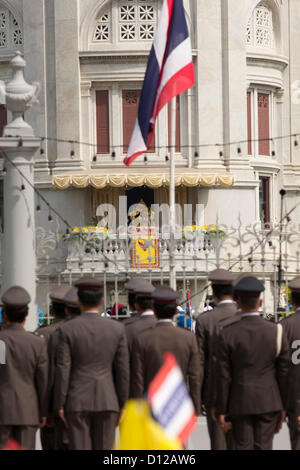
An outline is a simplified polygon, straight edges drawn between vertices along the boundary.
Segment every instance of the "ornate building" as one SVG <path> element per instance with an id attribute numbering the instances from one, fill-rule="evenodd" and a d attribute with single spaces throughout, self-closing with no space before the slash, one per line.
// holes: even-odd
<path id="1" fill-rule="evenodd" d="M 43 139 L 41 152 L 36 155 L 35 175 L 36 185 L 53 207 L 57 209 L 72 227 L 88 226 L 97 224 L 97 208 L 100 203 L 114 203 L 118 225 L 119 197 L 127 195 L 131 204 L 143 200 L 148 205 L 168 202 L 169 108 L 165 108 L 159 116 L 152 145 L 145 157 L 140 157 L 128 170 L 123 163 L 136 115 L 143 77 L 161 6 L 160 0 L 9 0 L 0 0 L 0 81 L 9 79 L 8 63 L 14 51 L 21 50 L 27 62 L 27 81 L 41 81 L 42 90 L 38 107 L 28 111 L 26 118 Z M 177 99 L 176 124 L 176 196 L 178 204 L 202 204 L 203 210 L 192 212 L 192 223 L 196 225 L 225 224 L 230 226 L 277 223 L 280 217 L 280 187 L 287 191 L 287 209 L 299 200 L 300 168 L 300 148 L 296 137 L 277 139 L 300 132 L 299 86 L 300 82 L 299 30 L 300 4 L 299 0 L 183 0 L 192 42 L 196 79 L 196 86 Z M 48 267 L 40 272 L 39 281 L 48 288 L 59 277 L 62 282 L 75 269 L 78 274 L 82 268 L 68 266 L 66 248 L 57 248 L 51 234 L 65 230 L 59 221 L 49 222 L 49 207 L 42 205 L 37 216 L 38 240 L 43 242 L 39 256 Z M 198 276 L 190 288 L 196 291 L 205 280 L 208 263 L 202 273 L 195 264 Z M 0 107 L 0 124 L 2 129 L 7 119 L 5 107 Z M 185 269 L 178 271 L 185 292 Z M 293 220 L 299 220 L 300 209 L 293 212 Z M 57 260 L 63 263 L 58 275 Z M 117 297 L 113 292 L 111 301 Z"/>

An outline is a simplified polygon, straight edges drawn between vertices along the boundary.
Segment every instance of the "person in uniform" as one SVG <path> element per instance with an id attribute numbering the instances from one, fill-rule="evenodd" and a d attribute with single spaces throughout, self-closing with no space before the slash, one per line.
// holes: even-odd
<path id="1" fill-rule="evenodd" d="M 145 280 L 139 279 L 132 284 L 132 288 L 134 292 L 135 298 L 135 307 L 137 311 L 137 317 L 135 321 L 130 323 L 126 325 L 126 332 L 128 344 L 129 352 L 130 356 L 131 356 L 133 340 L 138 333 L 155 325 L 156 321 L 155 315 L 153 310 L 153 306 L 152 293 L 154 292 L 155 288 L 151 283 Z"/>
<path id="2" fill-rule="evenodd" d="M 21 287 L 15 286 L 10 288 L 3 294 L 2 299 L 6 328 L 0 332 L 0 340 L 5 356 L 5 364 L 0 364 L 0 449 L 4 447 L 7 441 L 11 438 L 15 439 L 24 449 L 35 450 L 35 441 L 37 428 L 45 425 L 47 413 L 47 394 L 48 362 L 46 344 L 42 339 L 24 329 L 24 326 L 28 312 L 28 306 L 31 300 L 27 291 Z"/>
<path id="3" fill-rule="evenodd" d="M 136 299 L 135 290 L 139 285 L 143 285 L 143 283 L 148 282 L 141 278 L 135 278 L 137 279 L 132 279 L 128 281 L 125 285 L 125 289 L 127 290 L 128 294 L 128 305 L 131 312 L 131 314 L 130 318 L 129 318 L 124 321 L 124 325 L 128 325 L 138 319 L 139 317 L 138 313 L 135 307 L 135 301 Z"/>
<path id="4" fill-rule="evenodd" d="M 217 353 L 220 325 L 227 320 L 229 320 L 236 315 L 236 304 L 233 300 L 233 289 L 234 275 L 230 272 L 223 269 L 216 269 L 210 273 L 208 278 L 212 286 L 213 300 L 215 304 L 215 308 L 207 311 L 198 317 L 196 323 L 195 331 L 199 349 L 201 374 L 201 393 L 202 411 L 206 416 L 211 445 L 211 450 L 227 450 L 226 438 L 223 431 L 219 426 L 213 412 L 215 406 L 217 381 L 216 376 L 216 369 Z"/>
<path id="5" fill-rule="evenodd" d="M 244 277 L 235 286 L 238 306 L 241 310 L 241 320 L 225 326 L 220 333 L 219 349 L 217 398 L 216 405 L 219 416 L 220 425 L 225 432 L 232 427 L 235 450 L 271 450 L 275 432 L 279 431 L 285 418 L 285 408 L 287 389 L 287 377 L 289 366 L 289 350 L 286 337 L 282 332 L 282 326 L 274 324 L 262 318 L 259 313 L 262 302 L 259 295 L 265 290 L 263 285 L 256 277 Z"/>
<path id="6" fill-rule="evenodd" d="M 287 409 L 288 423 L 292 450 L 300 450 L 300 430 L 298 426 L 298 413 L 297 408 L 300 402 L 300 375 L 299 352 L 300 328 L 300 275 L 289 282 L 289 287 L 291 291 L 291 303 L 295 309 L 295 313 L 281 321 L 281 324 L 288 340 L 290 351 L 290 365 L 288 379 L 288 386 Z"/>
<path id="7" fill-rule="evenodd" d="M 47 345 L 49 360 L 49 369 L 48 392 L 48 400 L 49 406 L 46 425 L 41 430 L 41 442 L 43 450 L 54 450 L 55 448 L 54 442 L 55 438 L 55 427 L 53 418 L 51 401 L 52 403 L 53 385 L 53 371 L 51 353 L 50 354 L 51 344 L 49 347 L 49 342 L 52 335 L 59 326 L 66 320 L 66 316 L 64 298 L 67 293 L 71 290 L 70 286 L 62 285 L 57 287 L 51 291 L 49 296 L 51 301 L 50 310 L 50 314 L 54 317 L 54 321 L 49 325 L 39 327 L 34 333 L 36 335 L 44 339 Z"/>
<path id="8" fill-rule="evenodd" d="M 54 321 L 48 325 L 39 327 L 34 333 L 39 336 L 43 338 L 48 342 L 50 335 L 57 329 L 60 324 L 66 320 L 65 305 L 63 300 L 65 296 L 71 288 L 70 286 L 62 285 L 52 290 L 49 296 L 51 301 L 50 311 L 50 315 L 54 317 Z"/>
<path id="9" fill-rule="evenodd" d="M 128 398 L 129 384 L 129 363 L 127 341 L 124 327 L 121 323 L 101 317 L 99 310 L 103 301 L 102 290 L 102 284 L 95 278 L 84 277 L 74 284 L 78 289 L 78 296 L 81 315 L 62 325 L 59 330 L 60 336 L 57 351 L 57 364 L 55 377 L 54 398 L 54 408 L 68 428 L 69 444 L 70 450 L 110 450 L 113 444 L 116 428 L 121 410 Z"/>
<path id="10" fill-rule="evenodd" d="M 61 323 L 57 323 L 56 328 L 49 337 L 48 345 L 49 367 L 48 396 L 48 413 L 51 417 L 53 434 L 52 439 L 52 450 L 68 450 L 68 440 L 66 430 L 63 422 L 60 417 L 54 414 L 53 403 L 54 386 L 56 369 L 56 358 L 60 332 L 59 329 Z M 62 303 L 64 304 L 65 308 L 66 321 L 69 321 L 81 314 L 78 303 L 78 290 L 76 287 L 72 287 L 67 290 L 65 295 L 62 299 Z"/>
<path id="11" fill-rule="evenodd" d="M 176 313 L 178 293 L 169 287 L 165 286 L 161 286 L 156 289 L 152 295 L 154 303 L 154 309 L 157 319 L 155 327 L 149 329 L 136 335 L 133 345 L 133 353 L 134 361 L 132 364 L 132 396 L 135 398 L 142 398 L 147 390 L 151 382 L 164 363 L 164 353 L 172 353 L 175 357 L 189 386 L 189 390 L 195 409 L 196 414 L 199 415 L 201 411 L 200 394 L 200 368 L 199 353 L 196 339 L 193 333 L 185 329 L 174 326 L 172 320 Z"/>

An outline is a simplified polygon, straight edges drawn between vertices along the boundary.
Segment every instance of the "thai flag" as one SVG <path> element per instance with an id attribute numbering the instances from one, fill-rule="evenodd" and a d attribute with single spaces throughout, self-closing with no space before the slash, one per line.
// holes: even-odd
<path id="1" fill-rule="evenodd" d="M 164 364 L 149 386 L 148 395 L 148 400 L 151 407 L 153 415 L 156 420 L 164 429 L 167 435 L 172 438 L 178 438 L 183 444 L 187 441 L 195 426 L 197 420 L 193 404 L 189 394 L 187 390 L 185 381 L 180 368 L 172 354 L 168 353 L 165 356 L 165 360 Z"/>
<path id="2" fill-rule="evenodd" d="M 186 314 L 190 316 L 191 316 L 191 304 L 190 293 L 188 289 L 186 293 L 187 298 L 186 302 L 187 302 L 186 310 Z"/>
<path id="3" fill-rule="evenodd" d="M 138 115 L 124 163 L 128 166 L 140 155 L 147 151 L 153 137 L 156 118 L 161 109 L 174 97 L 184 92 L 193 86 L 195 81 L 191 45 L 182 0 L 164 0 L 160 17 L 152 48 L 150 53 L 138 110 Z"/>

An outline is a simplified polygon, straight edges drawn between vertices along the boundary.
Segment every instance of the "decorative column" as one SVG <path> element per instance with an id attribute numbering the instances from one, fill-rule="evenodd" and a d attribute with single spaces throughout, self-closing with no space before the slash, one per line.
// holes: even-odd
<path id="1" fill-rule="evenodd" d="M 20 285 L 28 291 L 31 297 L 30 311 L 26 323 L 26 329 L 33 331 L 37 326 L 36 285 L 35 223 L 34 202 L 34 154 L 40 146 L 40 139 L 35 137 L 32 127 L 25 122 L 23 118 L 25 110 L 29 108 L 37 99 L 40 88 L 38 83 L 30 85 L 24 81 L 24 69 L 26 65 L 19 51 L 10 63 L 13 73 L 13 79 L 6 84 L 6 105 L 8 110 L 12 112 L 12 122 L 5 127 L 3 136 L 0 140 L 0 151 L 4 154 L 5 160 L 6 174 L 4 178 L 4 240 L 2 266 L 2 293 L 8 288 L 14 285 Z"/>

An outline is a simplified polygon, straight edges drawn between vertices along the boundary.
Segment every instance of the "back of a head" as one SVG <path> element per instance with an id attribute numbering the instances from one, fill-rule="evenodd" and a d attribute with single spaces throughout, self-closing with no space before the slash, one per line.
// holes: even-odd
<path id="1" fill-rule="evenodd" d="M 260 302 L 260 296 L 252 297 L 246 297 L 238 296 L 237 299 L 239 303 L 242 310 L 244 311 L 248 310 L 249 311 L 258 310 Z"/>
<path id="2" fill-rule="evenodd" d="M 138 296 L 135 300 L 135 304 L 139 307 L 140 310 L 144 311 L 153 309 L 153 302 L 152 298 Z"/>
<path id="3" fill-rule="evenodd" d="M 155 288 L 150 282 L 143 279 L 139 279 L 138 281 L 137 279 L 133 289 L 134 290 L 135 298 L 135 305 L 137 306 L 137 310 L 143 312 L 147 310 L 151 310 L 153 309 L 153 305 L 152 294 L 154 292 Z"/>
<path id="4" fill-rule="evenodd" d="M 250 276 L 245 276 L 241 277 L 239 281 L 235 285 L 235 294 L 243 312 L 252 311 L 258 311 L 260 304 L 260 295 L 264 290 L 264 286 L 262 282 L 252 275 Z"/>
<path id="5" fill-rule="evenodd" d="M 221 301 L 222 299 L 227 298 L 233 298 L 233 289 L 232 285 L 213 284 L 212 287 L 212 289 L 214 297 L 215 297 Z"/>
<path id="6" fill-rule="evenodd" d="M 214 271 L 210 272 L 208 278 L 212 285 L 213 296 L 220 301 L 226 298 L 233 298 L 233 288 L 232 286 L 235 278 L 233 274 L 229 271 L 222 269 L 215 269 Z"/>
<path id="7" fill-rule="evenodd" d="M 30 296 L 27 291 L 23 288 L 19 286 L 14 286 L 6 290 L 2 297 L 2 301 L 5 314 L 8 321 L 12 323 L 23 323 L 28 313 L 28 305 L 31 300 Z"/>
<path id="8" fill-rule="evenodd" d="M 25 319 L 28 314 L 28 306 L 18 309 L 11 307 L 7 307 L 7 305 L 4 309 L 5 314 L 8 321 L 12 323 L 23 323 Z"/>
<path id="9" fill-rule="evenodd" d="M 63 319 L 66 317 L 65 310 L 65 304 L 64 299 L 67 294 L 71 289 L 71 287 L 67 285 L 62 285 L 55 288 L 50 292 L 50 296 L 52 311 L 51 310 L 52 315 L 56 317 L 56 318 Z"/>
<path id="10" fill-rule="evenodd" d="M 172 319 L 176 314 L 177 309 L 176 305 L 169 304 L 165 305 L 160 305 L 156 303 L 154 303 L 154 308 L 156 315 L 158 319 Z"/>
<path id="11" fill-rule="evenodd" d="M 103 287 L 102 282 L 94 278 L 88 277 L 84 277 L 75 282 L 74 286 L 78 288 L 78 298 L 84 309 L 93 309 L 98 308 L 101 302 L 103 296 L 102 291 L 103 293 Z"/>
<path id="12" fill-rule="evenodd" d="M 99 307 L 102 297 L 102 291 L 98 290 L 79 290 L 78 293 L 78 298 L 84 307 L 89 308 L 94 308 Z"/>
<path id="13" fill-rule="evenodd" d="M 152 295 L 153 299 L 155 312 L 158 319 L 172 319 L 175 315 L 177 311 L 177 305 L 178 293 L 168 286 L 160 286 L 154 291 Z"/>
<path id="14" fill-rule="evenodd" d="M 52 309 L 51 313 L 57 318 L 62 319 L 63 319 L 66 317 L 65 310 L 65 304 L 52 301 L 51 305 Z"/>

